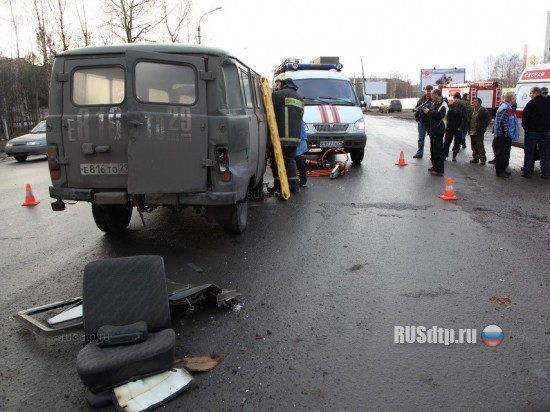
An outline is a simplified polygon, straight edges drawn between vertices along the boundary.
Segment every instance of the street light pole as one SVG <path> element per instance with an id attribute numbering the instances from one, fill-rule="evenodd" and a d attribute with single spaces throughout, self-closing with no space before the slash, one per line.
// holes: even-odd
<path id="1" fill-rule="evenodd" d="M 214 12 L 222 8 L 221 6 L 207 12 L 200 17 L 198 24 L 197 32 L 198 34 L 198 43 L 200 46 L 201 42 L 201 39 L 200 26 L 202 18 L 209 14 Z"/>

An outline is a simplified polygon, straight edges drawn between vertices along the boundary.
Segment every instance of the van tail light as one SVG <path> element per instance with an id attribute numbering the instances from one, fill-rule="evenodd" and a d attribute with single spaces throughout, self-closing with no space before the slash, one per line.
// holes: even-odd
<path id="1" fill-rule="evenodd" d="M 221 180 L 226 183 L 231 181 L 231 173 L 229 169 L 229 160 L 227 150 L 226 148 L 217 148 L 217 157 L 218 165 L 221 176 Z"/>
<path id="2" fill-rule="evenodd" d="M 61 177 L 60 165 L 58 161 L 59 155 L 57 145 L 53 144 L 47 146 L 47 156 L 48 166 L 50 171 L 50 175 L 52 180 L 59 180 Z"/>

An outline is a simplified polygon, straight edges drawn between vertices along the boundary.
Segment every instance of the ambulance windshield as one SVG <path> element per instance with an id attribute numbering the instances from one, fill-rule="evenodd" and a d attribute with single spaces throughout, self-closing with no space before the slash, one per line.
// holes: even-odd
<path id="1" fill-rule="evenodd" d="M 293 81 L 299 88 L 298 92 L 304 99 L 305 105 L 318 105 L 327 104 L 344 105 L 357 106 L 358 102 L 350 82 L 349 81 L 333 79 L 320 78 L 318 79 L 297 79 Z"/>

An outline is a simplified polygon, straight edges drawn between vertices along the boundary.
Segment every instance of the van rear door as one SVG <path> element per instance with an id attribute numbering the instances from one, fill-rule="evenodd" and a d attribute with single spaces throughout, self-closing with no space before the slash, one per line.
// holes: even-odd
<path id="1" fill-rule="evenodd" d="M 126 90 L 128 114 L 128 194 L 205 192 L 207 188 L 207 175 L 206 160 L 208 156 L 208 144 L 206 87 L 205 60 L 199 57 L 156 53 L 139 53 L 128 51 L 126 68 L 127 72 Z"/>
<path id="2" fill-rule="evenodd" d="M 124 102 L 125 62 L 124 57 L 107 57 L 99 59 L 77 58 L 66 58 L 63 67 L 63 73 L 56 73 L 54 79 L 62 85 L 62 126 L 61 130 L 63 146 L 60 150 L 63 155 L 69 188 L 125 188 L 127 184 L 127 140 L 123 138 L 127 133 Z"/>

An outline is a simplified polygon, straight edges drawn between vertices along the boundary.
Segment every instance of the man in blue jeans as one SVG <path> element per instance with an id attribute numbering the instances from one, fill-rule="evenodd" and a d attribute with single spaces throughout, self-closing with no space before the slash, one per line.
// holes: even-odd
<path id="1" fill-rule="evenodd" d="M 424 146 L 426 134 L 428 133 L 429 120 L 428 116 L 424 114 L 423 110 L 417 110 L 419 106 L 425 103 L 430 104 L 432 100 L 431 96 L 433 88 L 430 84 L 425 87 L 426 94 L 424 96 L 420 97 L 415 107 L 415 118 L 417 122 L 418 134 L 419 136 L 417 153 L 412 158 L 422 158 L 423 156 Z"/>
<path id="2" fill-rule="evenodd" d="M 538 144 L 540 154 L 541 178 L 545 179 L 549 179 L 550 175 L 550 166 L 549 155 L 550 137 L 548 133 L 550 132 L 550 102 L 541 93 L 540 87 L 533 87 L 530 91 L 531 100 L 526 105 L 523 111 L 522 122 L 522 126 L 525 131 L 524 156 L 524 164 L 522 177 L 531 178 L 533 174 L 535 150 Z"/>

